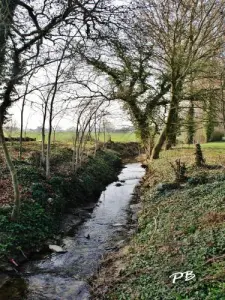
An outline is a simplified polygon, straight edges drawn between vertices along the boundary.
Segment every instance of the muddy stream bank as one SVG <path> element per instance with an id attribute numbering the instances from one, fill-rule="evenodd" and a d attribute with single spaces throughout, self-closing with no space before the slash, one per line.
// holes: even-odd
<path id="1" fill-rule="evenodd" d="M 128 163 L 123 169 L 118 177 L 118 181 L 110 184 L 102 194 L 94 208 L 90 208 L 89 215 L 83 223 L 76 227 L 76 230 L 63 238 L 61 246 L 65 252 L 46 255 L 23 265 L 20 274 L 6 283 L 0 291 L 0 299 L 4 300 L 8 299 L 13 300 L 21 299 L 36 300 L 48 299 L 55 300 L 79 300 L 90 299 L 90 289 L 87 283 L 88 279 L 97 271 L 103 255 L 114 250 L 121 245 L 126 237 L 132 229 L 132 226 L 128 224 L 131 210 L 130 204 L 134 190 L 145 173 L 145 171 L 139 163 Z"/>

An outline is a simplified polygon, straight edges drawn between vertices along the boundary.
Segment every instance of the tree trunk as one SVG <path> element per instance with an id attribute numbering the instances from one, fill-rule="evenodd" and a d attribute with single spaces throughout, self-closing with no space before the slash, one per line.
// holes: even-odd
<path id="1" fill-rule="evenodd" d="M 10 95 L 14 85 L 12 82 L 9 82 L 7 87 L 5 93 L 4 99 L 0 106 L 0 144 L 2 145 L 3 151 L 10 174 L 12 179 L 12 183 L 14 192 L 14 205 L 11 217 L 14 221 L 19 217 L 20 207 L 20 197 L 18 181 L 16 171 L 11 159 L 5 140 L 3 130 L 3 124 L 5 117 L 7 109 L 11 105 L 10 99 Z M 5 63 L 7 59 L 7 53 L 6 48 L 11 25 L 13 22 L 13 18 L 14 12 L 18 3 L 14 0 L 1 0 L 0 9 L 0 13 L 3 18 L 0 23 L 0 46 L 1 44 L 0 51 L 0 76 L 3 78 Z M 12 77 L 17 76 L 20 70 L 14 68 Z M 15 62 L 15 56 L 17 60 L 19 58 L 15 54 L 13 65 L 14 67 L 17 66 L 17 62 Z"/>
<path id="2" fill-rule="evenodd" d="M 176 141 L 178 126 L 178 109 L 177 105 L 173 106 L 172 106 L 169 112 L 169 113 L 166 126 L 166 144 L 165 149 L 168 150 L 172 148 L 172 146 L 174 146 L 176 145 Z"/>
<path id="3" fill-rule="evenodd" d="M 0 14 L 2 18 L 0 24 L 0 46 L 1 44 L 0 51 L 0 74 L 2 75 L 5 66 L 6 52 L 6 47 L 11 23 L 12 25 L 14 12 L 15 10 L 17 5 L 18 5 L 17 1 L 13 0 L 1 0 L 0 9 Z"/>
<path id="4" fill-rule="evenodd" d="M 190 106 L 188 111 L 187 122 L 187 144 L 189 144 L 189 145 L 194 143 L 195 130 L 194 113 L 194 105 L 193 101 L 190 101 Z"/>
<path id="5" fill-rule="evenodd" d="M 51 144 L 52 128 L 52 121 L 53 111 L 53 107 L 55 96 L 56 90 L 55 88 L 55 93 L 53 94 L 50 106 L 49 117 L 49 123 L 48 138 L 47 145 L 46 162 L 46 177 L 49 178 L 50 176 L 50 165 L 51 149 Z"/>
<path id="6" fill-rule="evenodd" d="M 94 126 L 94 131 L 95 141 L 94 154 L 94 158 L 96 155 L 98 146 L 98 142 L 97 129 L 97 117 L 95 113 Z"/>
<path id="7" fill-rule="evenodd" d="M 105 124 L 105 120 L 103 120 L 103 132 L 104 142 L 104 146 L 103 146 L 105 149 L 106 137 L 106 131 Z"/>
<path id="8" fill-rule="evenodd" d="M 21 119 L 20 134 L 20 140 L 19 153 L 19 157 L 20 161 L 22 157 L 22 153 L 23 137 L 23 125 L 24 117 L 23 119 L 24 114 L 25 100 L 25 96 L 22 103 L 21 114 Z"/>
<path id="9" fill-rule="evenodd" d="M 20 210 L 20 197 L 18 180 L 16 170 L 13 164 L 5 141 L 4 136 L 2 124 L 0 124 L 0 142 L 2 146 L 4 154 L 8 168 L 10 172 L 14 193 L 14 205 L 13 210 L 11 216 L 12 220 L 17 220 L 19 216 Z"/>
<path id="10" fill-rule="evenodd" d="M 47 178 L 50 177 L 50 164 L 51 148 L 51 137 L 52 129 L 50 128 L 51 126 L 49 127 L 48 138 L 47 148 L 46 163 L 46 176 Z"/>
<path id="11" fill-rule="evenodd" d="M 42 167 L 45 165 L 45 129 L 43 126 L 42 130 L 42 134 L 41 135 L 42 139 L 41 143 L 42 142 L 41 158 L 41 159 L 40 163 Z"/>
<path id="12" fill-rule="evenodd" d="M 73 151 L 72 160 L 72 166 L 74 173 L 76 170 L 77 160 L 78 150 L 77 143 L 78 145 L 79 135 L 79 125 L 77 121 L 76 131 L 74 137 Z"/>
<path id="13" fill-rule="evenodd" d="M 56 129 L 54 129 L 53 132 L 53 144 L 55 144 L 56 134 Z"/>
<path id="14" fill-rule="evenodd" d="M 139 128 L 141 140 L 144 147 L 144 149 L 148 160 L 150 158 L 152 150 L 153 150 L 153 142 L 150 129 L 149 126 L 146 121 L 142 121 L 144 122 L 141 124 L 139 124 Z"/>
<path id="15" fill-rule="evenodd" d="M 151 131 L 149 119 L 153 108 L 149 106 L 147 112 L 143 113 L 136 104 L 136 99 L 130 99 L 129 104 L 129 108 L 136 122 L 137 129 L 138 129 L 143 146 L 148 159 L 150 158 L 153 148 L 154 145 L 153 138 Z"/>
<path id="16" fill-rule="evenodd" d="M 180 94 L 182 87 L 181 83 L 176 81 L 172 83 L 171 90 L 171 103 L 166 126 L 166 150 L 169 150 L 172 146 L 176 145 L 176 142 L 177 132 L 179 128 L 179 117 L 178 113 L 179 108 Z"/>
<path id="17" fill-rule="evenodd" d="M 166 139 L 166 126 L 161 133 L 157 143 L 152 151 L 151 156 L 151 160 L 156 159 L 160 158 L 159 157 L 159 154 L 161 150 Z"/>
<path id="18" fill-rule="evenodd" d="M 48 97 L 44 104 L 43 120 L 42 123 L 42 142 L 41 159 L 40 163 L 43 167 L 44 166 L 46 162 L 45 161 L 45 136 L 46 138 L 45 131 L 45 126 L 47 114 L 47 111 Z"/>
<path id="19" fill-rule="evenodd" d="M 222 118 L 223 122 L 224 132 L 225 134 L 225 106 L 224 91 L 224 84 L 225 86 L 224 79 L 224 75 L 222 72 L 221 77 L 221 93 L 222 109 Z"/>

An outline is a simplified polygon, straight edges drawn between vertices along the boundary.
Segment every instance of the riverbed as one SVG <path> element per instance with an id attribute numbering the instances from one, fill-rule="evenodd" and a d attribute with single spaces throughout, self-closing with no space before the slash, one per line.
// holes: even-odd
<path id="1" fill-rule="evenodd" d="M 64 237 L 60 245 L 65 252 L 60 254 L 58 253 L 49 254 L 44 257 L 29 262 L 25 264 L 19 277 L 12 279 L 4 288 L 0 293 L 0 299 L 3 300 L 9 299 L 14 300 L 20 299 L 35 300 L 49 299 L 54 300 L 81 300 L 90 299 L 90 289 L 87 283 L 88 279 L 96 273 L 98 269 L 103 256 L 117 248 L 126 237 L 130 228 L 129 224 L 130 204 L 134 190 L 145 173 L 145 171 L 138 162 L 137 163 L 126 164 L 118 177 L 118 181 L 110 184 L 102 194 L 86 221 L 78 227 L 72 235 Z"/>

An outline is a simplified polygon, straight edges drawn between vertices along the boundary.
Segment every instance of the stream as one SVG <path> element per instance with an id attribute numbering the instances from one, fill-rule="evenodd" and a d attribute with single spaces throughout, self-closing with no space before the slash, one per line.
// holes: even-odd
<path id="1" fill-rule="evenodd" d="M 44 257 L 26 263 L 23 267 L 22 277 L 15 278 L 5 285 L 3 289 L 0 293 L 0 299 L 21 300 L 48 300 L 81 300 L 90 299 L 90 289 L 87 283 L 88 279 L 96 272 L 104 255 L 116 249 L 116 245 L 121 244 L 128 234 L 129 229 L 128 222 L 130 211 L 130 204 L 133 192 L 140 180 L 144 176 L 145 171 L 138 162 L 125 165 L 125 166 L 118 177 L 118 181 L 111 184 L 103 191 L 90 216 L 84 223 L 79 226 L 72 236 L 68 236 L 63 239 L 61 245 L 66 252 L 61 254 L 57 253 L 49 254 Z"/>

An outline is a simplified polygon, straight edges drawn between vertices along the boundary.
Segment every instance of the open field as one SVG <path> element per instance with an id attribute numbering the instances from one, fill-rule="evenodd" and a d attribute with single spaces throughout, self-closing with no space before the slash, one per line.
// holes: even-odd
<path id="1" fill-rule="evenodd" d="M 134 132 L 109 132 L 111 133 L 106 133 L 106 141 L 108 141 L 110 137 L 113 142 L 137 142 L 138 140 Z M 56 142 L 72 143 L 74 136 L 74 134 L 75 133 L 67 131 L 69 132 L 56 132 Z M 36 138 L 37 141 L 41 140 L 41 133 L 30 131 L 26 133 L 26 136 L 32 138 Z M 19 132 L 13 132 L 12 135 L 13 137 L 17 137 L 19 136 Z M 104 141 L 104 135 L 102 132 L 100 135 L 100 141 Z M 7 131 L 5 134 L 6 138 L 8 136 Z M 53 140 L 53 136 L 52 134 L 52 138 Z"/>
<path id="2" fill-rule="evenodd" d="M 204 149 L 216 149 L 216 151 L 219 151 L 221 149 L 225 149 L 225 141 L 220 141 L 222 142 L 211 142 L 203 144 L 201 144 L 201 147 Z M 181 148 L 185 148 L 186 149 L 193 148 L 196 146 L 194 145 L 184 145 L 180 146 L 177 147 Z"/>
<path id="3" fill-rule="evenodd" d="M 124 143 L 131 142 L 138 142 L 141 140 L 136 136 L 135 132 L 111 132 L 106 134 L 105 138 L 107 142 L 108 141 L 110 137 L 113 142 L 120 142 Z M 69 131 L 64 131 L 66 132 L 56 132 L 55 139 L 55 141 L 59 143 L 72 144 L 74 136 L 74 133 Z M 218 149 L 216 150 L 222 149 L 220 150 L 225 149 L 225 141 L 220 141 L 222 142 L 213 142 L 202 144 L 201 145 L 203 149 Z M 37 141 L 41 141 L 41 133 L 32 131 L 28 131 L 24 137 L 36 138 Z M 189 149 L 194 148 L 194 145 L 179 144 L 177 148 Z M 19 137 L 19 132 L 13 132 L 11 137 Z M 104 140 L 104 135 L 102 132 L 100 135 L 100 141 L 103 142 Z M 8 137 L 8 133 L 6 131 L 5 136 Z M 53 133 L 52 135 L 52 141 L 53 139 Z"/>

